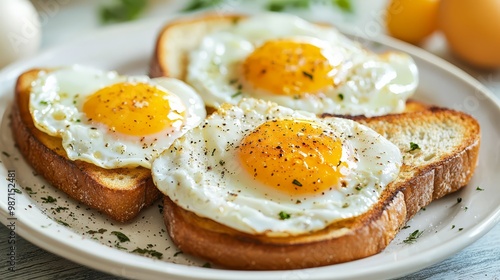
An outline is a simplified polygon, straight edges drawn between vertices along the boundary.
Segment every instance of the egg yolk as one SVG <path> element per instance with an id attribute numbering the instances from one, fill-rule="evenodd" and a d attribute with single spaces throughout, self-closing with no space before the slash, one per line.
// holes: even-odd
<path id="1" fill-rule="evenodd" d="M 286 40 L 274 40 L 265 43 L 253 51 L 246 59 L 243 63 L 242 69 L 244 78 L 247 83 L 256 88 L 262 89 L 277 95 L 300 96 L 307 94 L 314 94 L 324 88 L 335 85 L 334 76 L 338 65 L 334 65 L 324 54 L 323 50 L 318 46 L 304 42 L 298 42 Z"/>
<path id="2" fill-rule="evenodd" d="M 310 194 L 322 193 L 339 185 L 339 181 L 343 176 L 340 169 L 346 165 L 341 162 L 342 152 L 342 142 L 316 124 L 305 120 L 273 120 L 266 122 L 258 127 L 243 139 L 238 151 L 239 159 L 247 172 L 260 182 L 275 189 L 291 195 Z"/>
<path id="3" fill-rule="evenodd" d="M 175 96 L 156 87 L 145 83 L 118 83 L 103 88 L 96 92 L 87 99 L 83 106 L 83 111 L 87 116 L 91 122 L 96 122 L 108 126 L 110 130 L 129 135 L 139 136 L 143 136 L 157 133 L 168 127 L 173 127 L 175 122 L 182 121 L 184 118 L 185 107 L 179 108 L 178 104 L 174 110 L 169 100 Z"/>

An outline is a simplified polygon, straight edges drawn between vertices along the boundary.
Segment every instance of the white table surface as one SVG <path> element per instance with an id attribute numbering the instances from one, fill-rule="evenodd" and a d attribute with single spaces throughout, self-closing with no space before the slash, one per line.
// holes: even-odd
<path id="1" fill-rule="evenodd" d="M 497 224 L 494 228 L 476 242 L 449 258 L 441 262 L 400 279 L 500 279 L 500 224 Z M 4 252 L 8 251 L 7 238 L 0 238 L 1 270 L 0 278 L 5 279 L 121 279 L 111 275 L 85 267 L 50 253 L 32 244 L 18 236 L 17 244 L 17 269 L 15 273 L 7 272 L 7 264 Z M 42 24 L 42 40 L 41 51 L 75 38 L 82 34 L 89 33 L 104 27 L 99 23 L 97 13 L 98 1 L 53 1 L 57 4 L 50 14 L 40 3 L 47 1 L 33 1 L 41 14 L 47 16 Z M 473 69 L 459 61 L 449 53 L 442 35 L 437 34 L 421 46 L 425 49 L 449 61 L 466 71 L 485 85 L 494 93 L 496 97 L 500 98 L 500 70 L 486 72 Z M 356 18 L 346 17 L 339 13 L 335 14 L 338 18 L 337 26 L 356 26 L 365 28 L 374 24 L 380 26 L 382 12 L 386 1 L 366 1 L 359 5 L 360 0 L 355 2 L 357 10 Z M 182 1 L 167 1 L 153 0 L 149 5 L 142 17 L 156 17 L 175 12 L 183 5 Z M 0 224 L 0 236 L 8 236 L 9 230 L 4 226 Z M 230 10 L 237 7 L 233 0 L 233 6 L 225 7 Z"/>

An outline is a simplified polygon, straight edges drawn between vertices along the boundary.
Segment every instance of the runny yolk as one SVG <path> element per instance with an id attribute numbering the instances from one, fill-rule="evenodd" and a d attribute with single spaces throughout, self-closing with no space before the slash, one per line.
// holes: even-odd
<path id="1" fill-rule="evenodd" d="M 331 135 L 316 124 L 306 120 L 271 120 L 261 125 L 245 137 L 239 147 L 238 153 L 239 159 L 246 171 L 263 184 L 275 189 L 291 195 L 310 194 L 319 193 L 337 187 L 342 176 L 341 167 L 346 165 L 341 163 L 342 151 L 342 142 Z"/>
<path id="2" fill-rule="evenodd" d="M 322 48 L 313 44 L 304 42 L 298 42 L 287 40 L 274 40 L 265 43 L 256 49 L 247 57 L 242 66 L 243 74 L 245 81 L 255 88 L 261 89 L 277 95 L 300 96 L 308 93 L 313 94 L 318 93 L 319 90 L 335 85 L 333 76 L 336 72 L 335 66 L 324 54 Z"/>
<path id="3" fill-rule="evenodd" d="M 172 127 L 174 123 L 183 120 L 185 108 L 181 108 L 177 105 L 174 111 L 169 101 L 169 99 L 178 97 L 146 83 L 128 83 L 124 82 L 111 85 L 103 88 L 96 92 L 87 99 L 83 106 L 83 111 L 91 122 L 96 122 L 108 126 L 110 130 L 129 135 L 140 136 L 144 136 L 157 133 L 168 127 Z"/>

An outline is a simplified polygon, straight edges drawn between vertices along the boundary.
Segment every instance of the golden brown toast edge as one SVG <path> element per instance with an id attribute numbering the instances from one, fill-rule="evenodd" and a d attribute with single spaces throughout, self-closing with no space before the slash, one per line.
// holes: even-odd
<path id="1" fill-rule="evenodd" d="M 151 176 L 150 170 L 142 167 L 134 168 L 103 169 L 87 162 L 69 160 L 62 146 L 60 138 L 53 137 L 37 129 L 34 124 L 29 109 L 29 99 L 31 83 L 42 69 L 32 69 L 20 75 L 17 81 L 15 89 L 15 98 L 13 106 L 11 127 L 15 141 L 22 155 L 37 173 L 43 176 L 50 184 L 66 193 L 72 198 L 104 213 L 114 220 L 121 222 L 126 222 L 136 217 L 143 208 L 150 205 L 162 195 L 154 185 Z"/>
<path id="2" fill-rule="evenodd" d="M 188 59 L 187 54 L 198 46 L 205 34 L 224 28 L 238 21 L 245 15 L 231 14 L 226 14 L 222 15 L 214 13 L 202 15 L 191 18 L 183 18 L 169 22 L 161 29 L 158 35 L 152 57 L 150 61 L 149 76 L 153 78 L 165 76 L 185 80 L 186 72 L 186 67 Z M 177 65 L 181 69 L 176 69 L 176 67 L 168 67 L 165 63 Z M 175 60 L 166 62 L 165 56 Z M 211 24 L 202 24 L 207 21 Z M 176 55 L 169 55 L 173 52 Z M 169 38 L 167 41 L 165 38 Z"/>
<path id="3" fill-rule="evenodd" d="M 420 210 L 434 200 L 459 189 L 467 184 L 471 178 L 477 165 L 480 142 L 479 124 L 471 117 L 465 114 L 447 109 L 433 108 L 425 111 L 363 119 L 364 124 L 369 125 L 378 122 L 397 122 L 402 120 L 402 116 L 409 117 L 408 121 L 425 118 L 426 116 L 439 114 L 443 117 L 465 118 L 469 125 L 468 129 L 470 133 L 456 151 L 437 162 L 421 167 L 402 166 L 402 170 L 415 172 L 413 177 L 392 184 L 382 195 L 379 202 L 368 212 L 358 217 L 335 223 L 324 229 L 306 235 L 287 237 L 272 237 L 261 235 L 253 235 L 240 232 L 206 218 L 200 217 L 179 207 L 167 197 L 164 197 L 164 222 L 173 241 L 185 253 L 200 257 L 228 268 L 237 269 L 267 270 L 296 269 L 321 266 L 355 260 L 376 254 L 383 250 L 393 239 L 406 222 Z M 374 128 L 384 134 L 384 127 L 380 125 Z"/>

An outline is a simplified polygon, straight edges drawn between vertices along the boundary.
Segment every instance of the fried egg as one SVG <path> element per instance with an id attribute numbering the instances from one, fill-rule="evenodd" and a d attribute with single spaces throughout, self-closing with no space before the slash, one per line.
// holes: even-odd
<path id="1" fill-rule="evenodd" d="M 274 236 L 299 235 L 322 229 L 335 222 L 360 215 L 368 211 L 378 200 L 384 189 L 398 176 L 403 161 L 399 148 L 371 129 L 351 120 L 333 117 L 321 118 L 309 112 L 295 110 L 259 99 L 244 99 L 236 105 L 224 104 L 201 124 L 178 139 L 152 163 L 152 176 L 157 188 L 179 206 L 198 215 L 246 233 Z"/>
<path id="2" fill-rule="evenodd" d="M 197 48 L 190 53 L 186 79 L 201 95 L 207 106 L 217 107 L 224 103 L 236 104 L 240 99 L 250 97 L 273 101 L 280 105 L 311 112 L 318 114 L 324 113 L 372 116 L 404 111 L 406 101 L 414 92 L 418 83 L 418 71 L 413 59 L 407 54 L 392 52 L 379 55 L 365 49 L 359 44 L 347 38 L 332 27 L 320 26 L 305 21 L 295 16 L 279 13 L 267 13 L 240 19 L 228 28 L 207 34 Z"/>
<path id="3" fill-rule="evenodd" d="M 167 78 L 151 79 L 145 76 L 123 76 L 113 71 L 109 72 L 78 65 L 51 71 L 41 71 L 31 88 L 29 108 L 35 125 L 38 129 L 50 135 L 62 138 L 62 146 L 71 160 L 82 160 L 104 168 L 132 167 L 139 166 L 150 168 L 152 159 L 188 130 L 198 125 L 206 116 L 205 108 L 202 100 L 191 87 L 178 80 Z"/>

